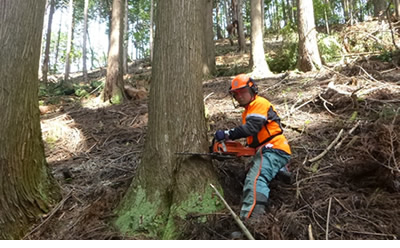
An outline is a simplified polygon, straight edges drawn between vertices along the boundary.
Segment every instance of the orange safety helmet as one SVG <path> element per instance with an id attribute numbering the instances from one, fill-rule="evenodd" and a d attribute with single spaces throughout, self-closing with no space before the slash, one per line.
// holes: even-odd
<path id="1" fill-rule="evenodd" d="M 230 94 L 231 93 L 236 90 L 243 88 L 248 87 L 252 90 L 254 94 L 257 94 L 258 92 L 258 88 L 256 84 L 254 83 L 253 79 L 245 74 L 239 74 L 232 80 L 230 89 L 229 90 Z"/>

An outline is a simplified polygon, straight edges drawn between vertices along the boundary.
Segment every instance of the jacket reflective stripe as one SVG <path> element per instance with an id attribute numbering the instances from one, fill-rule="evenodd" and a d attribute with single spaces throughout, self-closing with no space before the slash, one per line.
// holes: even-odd
<path id="1" fill-rule="evenodd" d="M 259 114 L 251 114 L 247 115 L 246 119 L 250 117 L 256 117 L 261 118 L 267 120 L 267 117 L 263 115 Z"/>
<path id="2" fill-rule="evenodd" d="M 283 135 L 279 135 L 284 131 L 281 126 L 280 119 L 275 110 L 273 105 L 266 99 L 257 95 L 256 95 L 255 99 L 249 104 L 245 108 L 245 110 L 242 115 L 242 125 L 246 124 L 246 120 L 251 117 L 262 118 L 266 120 L 265 124 L 257 134 L 249 137 L 247 137 L 247 144 L 251 147 L 257 147 L 267 142 L 272 145 L 272 148 L 279 149 L 284 151 L 289 154 L 291 154 L 290 147 L 286 139 Z"/>

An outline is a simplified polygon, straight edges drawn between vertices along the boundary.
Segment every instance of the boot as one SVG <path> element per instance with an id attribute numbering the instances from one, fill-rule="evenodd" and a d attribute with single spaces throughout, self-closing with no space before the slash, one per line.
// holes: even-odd
<path id="1" fill-rule="evenodd" d="M 256 195 L 256 200 L 257 198 L 256 204 L 254 207 L 254 208 L 248 221 L 253 225 L 257 223 L 263 214 L 264 215 L 266 212 L 266 205 L 268 201 L 268 199 L 264 194 L 257 192 Z"/>
<path id="2" fill-rule="evenodd" d="M 293 174 L 286 169 L 286 167 L 284 167 L 278 171 L 276 178 L 281 181 L 285 183 L 290 185 L 294 183 L 294 179 Z"/>

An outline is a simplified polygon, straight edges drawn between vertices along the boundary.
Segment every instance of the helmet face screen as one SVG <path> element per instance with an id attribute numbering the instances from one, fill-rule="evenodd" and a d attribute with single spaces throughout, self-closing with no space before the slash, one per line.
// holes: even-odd
<path id="1" fill-rule="evenodd" d="M 242 95 L 248 92 L 248 87 L 245 87 L 241 88 L 234 90 L 231 91 L 231 94 L 235 97 L 239 95 Z"/>

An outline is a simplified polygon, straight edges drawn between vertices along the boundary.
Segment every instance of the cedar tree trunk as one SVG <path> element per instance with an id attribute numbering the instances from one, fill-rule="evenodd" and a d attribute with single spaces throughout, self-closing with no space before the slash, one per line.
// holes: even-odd
<path id="1" fill-rule="evenodd" d="M 315 25 L 314 16 L 313 6 L 312 1 L 306 0 L 298 0 L 298 22 L 299 44 L 299 53 L 298 68 L 304 72 L 308 71 L 319 70 L 322 66 L 321 60 L 318 48 Z"/>
<path id="2" fill-rule="evenodd" d="M 112 13 L 112 20 L 110 40 L 110 45 L 108 54 L 106 84 L 104 90 L 104 101 L 109 100 L 111 103 L 118 104 L 124 101 L 126 97 L 124 90 L 123 73 L 123 35 L 124 27 L 123 23 L 125 7 L 125 0 L 113 0 Z"/>
<path id="3" fill-rule="evenodd" d="M 271 76 L 272 72 L 271 72 L 267 63 L 265 59 L 265 55 L 263 43 L 262 21 L 261 10 L 261 0 L 253 0 L 249 3 L 251 3 L 251 54 L 250 63 L 249 63 L 253 70 L 252 76 L 256 78 Z"/>
<path id="4" fill-rule="evenodd" d="M 44 83 L 47 83 L 47 79 L 49 67 L 49 56 L 50 52 L 51 36 L 51 29 L 53 18 L 55 7 L 55 0 L 50 0 L 50 8 L 48 22 L 46 37 L 46 43 L 44 59 L 42 67 L 42 79 Z"/>
<path id="5" fill-rule="evenodd" d="M 118 217 L 115 223 L 122 232 L 132 235 L 139 233 L 145 234 L 154 238 L 173 239 L 181 238 L 187 217 L 192 216 L 192 220 L 199 220 L 207 214 L 213 213 L 223 206 L 213 194 L 210 182 L 218 186 L 216 177 L 209 160 L 198 157 L 177 155 L 176 152 L 207 152 L 208 146 L 203 98 L 202 79 L 203 74 L 202 69 L 205 50 L 204 13 L 207 0 L 164 0 L 157 2 L 156 11 L 156 28 L 152 74 L 152 80 L 149 101 L 149 119 L 145 146 L 142 160 L 132 184 L 124 198 L 117 212 Z"/>
<path id="6" fill-rule="evenodd" d="M 38 74 L 40 50 L 45 6 L 45 0 L 14 0 L 12 1 L 2 1 L 0 12 L 0 39 L 1 43 L 0 56 L 0 172 L 0 239 L 20 239 L 28 230 L 31 224 L 48 211 L 57 196 L 58 189 L 51 177 L 46 163 L 40 125 L 40 118 L 38 102 Z"/>

